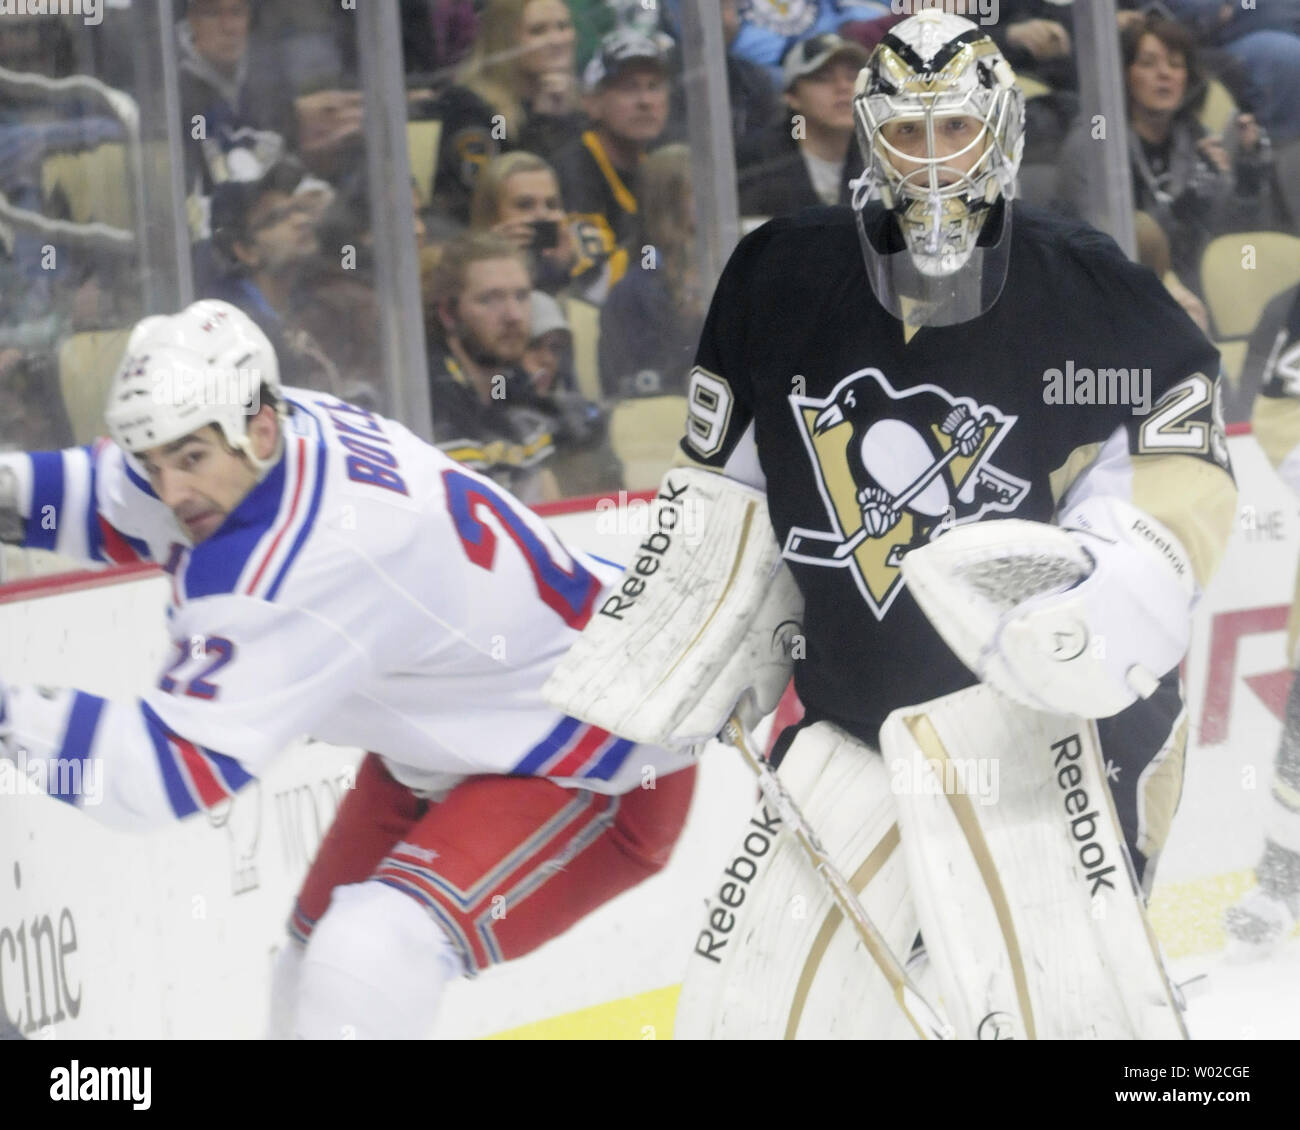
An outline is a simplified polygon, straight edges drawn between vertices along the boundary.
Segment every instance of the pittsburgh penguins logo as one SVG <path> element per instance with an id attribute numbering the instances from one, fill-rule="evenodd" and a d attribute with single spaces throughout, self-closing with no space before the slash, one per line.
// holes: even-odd
<path id="1" fill-rule="evenodd" d="M 1018 418 L 928 384 L 897 393 L 879 370 L 867 369 L 846 378 L 824 399 L 795 395 L 790 398 L 830 522 L 830 530 L 791 528 L 782 554 L 791 561 L 850 570 L 863 597 L 877 619 L 882 619 L 900 590 L 902 557 L 953 525 L 976 521 L 988 512 L 1013 512 L 1027 496 L 1031 484 L 991 465 L 989 459 Z"/>

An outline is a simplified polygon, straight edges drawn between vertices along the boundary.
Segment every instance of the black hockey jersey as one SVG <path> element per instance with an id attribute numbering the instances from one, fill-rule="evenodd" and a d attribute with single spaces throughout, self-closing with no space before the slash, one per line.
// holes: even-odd
<path id="1" fill-rule="evenodd" d="M 1117 495 L 1164 522 L 1185 542 L 1202 586 L 1216 567 L 1231 528 L 1235 496 L 1217 396 L 1218 353 L 1149 271 L 1128 261 L 1108 236 L 1016 204 L 1007 285 L 991 310 L 975 320 L 947 327 L 905 327 L 876 301 L 868 282 L 851 210 L 820 207 L 768 223 L 740 242 L 723 274 L 708 314 L 689 390 L 690 412 L 683 452 L 692 459 L 752 481 L 755 443 L 777 537 L 805 598 L 806 655 L 796 663 L 796 687 L 811 719 L 830 719 L 871 744 L 889 711 L 964 688 L 975 682 L 904 589 L 901 558 L 954 524 L 1011 517 L 1043 521 L 1094 493 Z"/>

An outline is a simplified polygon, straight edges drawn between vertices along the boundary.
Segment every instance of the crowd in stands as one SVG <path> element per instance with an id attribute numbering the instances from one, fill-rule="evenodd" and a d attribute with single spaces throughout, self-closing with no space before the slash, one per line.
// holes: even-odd
<path id="1" fill-rule="evenodd" d="M 420 261 L 430 394 L 437 442 L 533 501 L 626 485 L 610 437 L 610 413 L 635 398 L 682 396 L 708 299 L 700 278 L 682 83 L 681 0 L 399 0 L 412 155 L 412 230 Z M 280 346 L 287 380 L 387 411 L 375 296 L 365 119 L 353 14 L 344 5 L 314 0 L 176 0 L 175 43 L 195 293 L 229 300 L 252 314 Z M 1120 39 L 1140 254 L 1204 328 L 1213 331 L 1200 276 L 1201 254 L 1217 234 L 1260 229 L 1300 233 L 1300 0 L 1268 0 L 1252 9 L 1218 0 L 1121 1 Z M 805 207 L 846 202 L 863 163 L 854 132 L 853 81 L 868 53 L 904 15 L 874 0 L 719 0 L 741 214 L 748 225 Z M 0 223 L 0 405 L 0 442 L 59 442 L 57 347 L 71 333 L 131 324 L 131 256 L 78 249 L 55 271 L 40 269 L 41 235 Z M 1026 86 L 1028 119 L 1022 194 L 1035 204 L 1088 217 L 1088 171 L 1103 140 L 1079 114 L 1078 73 L 1069 6 L 1047 0 L 1002 0 L 990 30 Z M 70 211 L 42 177 L 49 155 L 121 142 L 121 125 L 98 106 L 70 101 L 48 110 L 23 103 L 0 109 L 0 189 L 10 204 L 59 219 Z M 0 66 L 53 76 L 89 72 L 130 90 L 130 13 L 118 4 L 92 38 L 57 17 L 0 22 Z M 1207 122 L 1206 105 L 1216 97 L 1227 110 Z"/>

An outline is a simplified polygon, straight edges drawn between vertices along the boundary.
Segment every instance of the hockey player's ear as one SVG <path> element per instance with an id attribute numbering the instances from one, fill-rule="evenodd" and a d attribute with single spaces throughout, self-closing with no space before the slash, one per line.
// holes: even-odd
<path id="1" fill-rule="evenodd" d="M 248 434 L 254 454 L 259 460 L 267 460 L 275 453 L 279 439 L 279 418 L 275 408 L 271 404 L 263 403 L 256 414 L 250 420 L 248 426 Z"/>

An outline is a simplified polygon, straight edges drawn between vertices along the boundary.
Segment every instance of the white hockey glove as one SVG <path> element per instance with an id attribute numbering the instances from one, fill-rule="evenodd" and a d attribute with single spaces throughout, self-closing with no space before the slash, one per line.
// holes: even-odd
<path id="1" fill-rule="evenodd" d="M 1059 526 L 1011 519 L 961 526 L 906 556 L 901 568 L 910 592 L 953 652 L 984 682 L 1024 706 L 1046 712 L 1092 718 L 1113 716 L 1156 689 L 1159 678 L 1177 665 L 1188 649 L 1195 584 L 1189 557 L 1175 535 L 1153 518 L 1119 499 L 1093 496 L 1061 517 Z"/>

